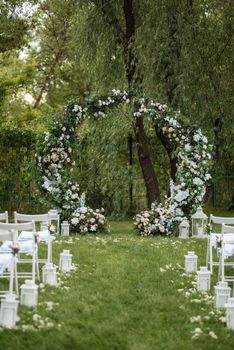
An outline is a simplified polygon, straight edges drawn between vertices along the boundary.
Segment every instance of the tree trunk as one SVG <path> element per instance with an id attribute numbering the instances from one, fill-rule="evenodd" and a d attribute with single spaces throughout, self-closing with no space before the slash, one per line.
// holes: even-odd
<path id="1" fill-rule="evenodd" d="M 152 162 L 150 156 L 150 150 L 149 152 L 147 137 L 145 131 L 142 117 L 137 117 L 134 127 L 134 130 L 137 142 L 137 146 L 138 156 L 142 171 L 145 183 L 147 194 L 147 199 L 149 208 L 153 202 L 160 200 L 160 194 L 158 181 L 154 171 Z"/>
<path id="2" fill-rule="evenodd" d="M 137 143 L 137 147 L 138 157 L 142 172 L 146 188 L 147 196 L 148 207 L 151 207 L 151 204 L 155 201 L 160 201 L 160 191 L 158 182 L 153 166 L 148 145 L 147 136 L 145 132 L 144 125 L 142 117 L 138 117 L 133 125 L 135 135 Z M 129 89 L 134 89 L 135 86 L 141 86 L 141 78 L 136 79 L 135 74 L 137 61 L 132 49 L 132 42 L 134 41 L 135 31 L 135 16 L 133 10 L 133 5 L 132 0 L 125 0 L 123 7 L 125 19 L 126 27 L 126 33 L 125 37 L 126 39 L 123 46 L 124 48 L 124 54 L 127 78 Z"/>

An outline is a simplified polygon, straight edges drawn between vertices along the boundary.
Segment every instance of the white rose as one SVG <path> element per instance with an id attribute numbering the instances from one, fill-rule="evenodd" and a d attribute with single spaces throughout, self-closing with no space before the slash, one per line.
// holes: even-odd
<path id="1" fill-rule="evenodd" d="M 84 214 L 87 213 L 87 207 L 80 207 L 79 209 L 80 213 Z"/>
<path id="2" fill-rule="evenodd" d="M 71 223 L 74 225 L 76 225 L 80 222 L 79 221 L 77 217 L 75 217 L 71 219 Z"/>
<path id="3" fill-rule="evenodd" d="M 199 186 L 204 184 L 204 183 L 199 177 L 195 177 L 193 180 L 193 184 Z"/>

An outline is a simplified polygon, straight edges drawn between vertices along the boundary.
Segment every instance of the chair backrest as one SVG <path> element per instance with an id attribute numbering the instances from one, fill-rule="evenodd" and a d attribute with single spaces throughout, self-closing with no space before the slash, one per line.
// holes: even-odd
<path id="1" fill-rule="evenodd" d="M 17 240 L 18 232 L 21 231 L 32 231 L 34 235 L 36 231 L 35 228 L 35 222 L 33 221 L 29 222 L 21 223 L 0 223 L 0 241 L 1 239 L 1 235 L 5 237 L 6 235 L 7 234 L 12 235 L 12 231 L 13 232 L 15 233 L 14 240 Z"/>
<path id="2" fill-rule="evenodd" d="M 0 213 L 0 221 L 5 221 L 3 222 L 8 223 L 8 213 L 6 210 L 4 213 Z"/>
<path id="3" fill-rule="evenodd" d="M 219 225 L 225 224 L 230 225 L 228 224 L 232 225 L 233 224 L 234 226 L 234 217 L 224 217 L 214 216 L 212 213 L 210 216 L 210 223 L 217 224 L 221 224 Z"/>
<path id="4" fill-rule="evenodd" d="M 23 214 L 15 212 L 14 211 L 14 215 L 15 223 L 22 222 L 28 222 L 33 221 L 39 223 L 47 223 L 49 226 L 50 222 L 50 217 L 48 213 L 46 214 L 34 214 L 36 215 L 30 214 Z"/>
<path id="5" fill-rule="evenodd" d="M 231 226 L 225 225 L 223 222 L 222 226 L 222 230 L 221 232 L 222 234 L 231 233 L 234 235 L 234 226 Z M 233 237 L 234 239 L 234 236 Z"/>

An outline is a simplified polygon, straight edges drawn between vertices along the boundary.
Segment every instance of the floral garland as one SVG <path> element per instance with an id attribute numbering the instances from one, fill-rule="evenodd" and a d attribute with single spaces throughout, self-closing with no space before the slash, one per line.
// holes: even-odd
<path id="1" fill-rule="evenodd" d="M 153 122 L 157 129 L 161 129 L 168 142 L 175 145 L 175 156 L 178 160 L 176 177 L 176 181 L 170 183 L 170 195 L 166 200 L 164 206 L 153 204 L 151 210 L 136 215 L 135 222 L 136 229 L 143 235 L 162 234 L 172 234 L 176 226 L 185 216 L 189 217 L 191 213 L 201 202 L 205 192 L 206 183 L 211 179 L 209 172 L 211 165 L 211 148 L 208 144 L 207 138 L 203 136 L 202 132 L 191 127 L 185 127 L 177 120 L 177 116 L 172 116 L 166 105 L 142 98 L 138 99 L 125 91 L 112 90 L 112 95 L 100 97 L 88 101 L 82 105 L 73 102 L 68 105 L 61 119 L 53 124 L 49 132 L 45 133 L 44 139 L 38 146 L 37 159 L 42 180 L 42 188 L 51 194 L 53 203 L 74 226 L 82 233 L 89 231 L 96 232 L 105 228 L 107 223 L 103 214 L 99 210 L 95 211 L 85 205 L 85 196 L 79 194 L 79 183 L 73 182 L 70 178 L 75 162 L 72 161 L 72 147 L 76 139 L 76 128 L 88 117 L 107 117 L 108 109 L 123 104 L 128 104 L 132 102 L 140 107 L 133 114 L 134 118 L 141 116 L 146 116 Z"/>

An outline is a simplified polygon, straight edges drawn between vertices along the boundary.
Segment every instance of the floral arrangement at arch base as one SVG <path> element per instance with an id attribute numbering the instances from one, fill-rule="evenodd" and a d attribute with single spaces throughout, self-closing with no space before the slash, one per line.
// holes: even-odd
<path id="1" fill-rule="evenodd" d="M 95 233 L 98 232 L 104 232 L 108 230 L 107 227 L 107 222 L 106 218 L 103 213 L 104 213 L 104 209 L 99 210 L 99 209 L 94 210 L 91 208 L 87 206 L 83 206 L 78 208 L 72 213 L 71 223 L 74 228 L 78 226 L 80 234 L 85 234 L 89 232 Z"/>
<path id="2" fill-rule="evenodd" d="M 210 172 L 211 164 L 211 148 L 206 137 L 202 134 L 201 130 L 182 125 L 175 114 L 169 111 L 168 107 L 152 100 L 133 96 L 126 91 L 114 90 L 107 96 L 97 97 L 87 101 L 81 105 L 75 102 L 70 103 L 65 110 L 63 116 L 53 124 L 49 132 L 45 133 L 44 140 L 38 143 L 38 151 L 36 155 L 41 177 L 41 187 L 50 195 L 53 204 L 72 225 L 80 233 L 103 231 L 107 229 L 107 222 L 102 210 L 94 210 L 85 204 L 85 196 L 80 194 L 79 184 L 71 179 L 72 172 L 76 162 L 72 161 L 73 145 L 77 140 L 76 130 L 86 118 L 107 118 L 108 110 L 119 105 L 132 103 L 136 107 L 132 118 L 144 117 L 150 119 L 156 129 L 161 131 L 174 150 L 174 156 L 177 160 L 177 167 L 176 180 L 170 182 L 170 196 L 166 199 L 164 204 L 153 204 L 150 210 L 142 212 L 135 217 L 135 227 L 144 236 L 159 234 L 164 235 L 169 235 L 174 233 L 177 226 L 185 217 L 189 218 L 194 210 L 201 204 L 207 184 L 211 178 Z"/>

